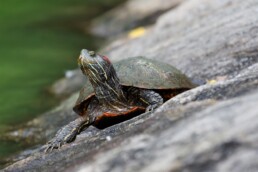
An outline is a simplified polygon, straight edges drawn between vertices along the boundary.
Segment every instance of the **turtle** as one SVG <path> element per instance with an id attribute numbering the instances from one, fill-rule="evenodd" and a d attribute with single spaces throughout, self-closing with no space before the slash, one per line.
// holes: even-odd
<path id="1" fill-rule="evenodd" d="M 45 152 L 55 149 L 59 149 L 63 144 L 72 142 L 82 130 L 92 125 L 100 129 L 102 129 L 139 115 L 145 112 L 152 112 L 166 101 L 176 95 L 190 89 L 196 87 L 186 76 L 173 66 L 151 59 L 141 56 L 128 58 L 112 64 L 108 57 L 83 48 L 78 59 L 78 65 L 84 75 L 88 78 L 89 82 L 81 90 L 78 98 L 73 109 L 79 116 L 79 117 L 62 128 L 57 132 L 54 138 L 47 143 Z"/>

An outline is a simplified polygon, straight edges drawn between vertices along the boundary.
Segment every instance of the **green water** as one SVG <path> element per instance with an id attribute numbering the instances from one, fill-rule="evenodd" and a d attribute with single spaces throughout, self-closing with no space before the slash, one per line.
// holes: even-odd
<path id="1" fill-rule="evenodd" d="M 0 84 L 0 133 L 6 128 L 25 122 L 55 105 L 58 102 L 46 92 L 47 87 L 57 79 L 64 75 L 65 70 L 77 68 L 77 58 L 81 48 L 95 49 L 99 47 L 101 41 L 87 34 L 87 27 L 91 19 L 95 16 L 101 13 L 123 0 L 21 0 L 0 0 Z M 0 158 L 8 155 L 18 149 L 15 145 L 4 143 L 0 143 Z"/>

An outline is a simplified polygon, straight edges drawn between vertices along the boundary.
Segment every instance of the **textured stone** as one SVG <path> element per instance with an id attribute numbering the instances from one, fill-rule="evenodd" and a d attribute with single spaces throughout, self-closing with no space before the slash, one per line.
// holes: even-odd
<path id="1" fill-rule="evenodd" d="M 258 114 L 256 108 L 258 101 L 258 91 L 251 95 L 227 101 L 223 101 L 198 112 L 192 112 L 191 115 L 182 115 L 188 111 L 180 111 L 181 117 L 173 124 L 171 121 L 171 127 L 159 129 L 150 124 L 144 131 L 155 130 L 155 132 L 145 132 L 126 139 L 117 147 L 98 154 L 94 157 L 94 161 L 87 162 L 81 169 L 88 171 L 151 171 L 155 172 L 162 171 L 210 171 L 233 171 L 235 172 L 250 171 L 254 172 L 258 170 L 257 160 L 258 156 L 257 148 L 258 134 L 257 135 L 258 124 L 257 120 Z M 170 120 L 169 116 L 174 116 L 176 110 L 170 109 L 160 114 L 156 114 L 160 119 L 162 115 L 166 116 Z M 236 167 L 235 163 L 239 164 Z"/>
<path id="2" fill-rule="evenodd" d="M 81 88 L 81 86 L 87 82 L 88 82 L 87 78 L 83 76 L 83 74 L 78 70 L 72 70 L 74 71 L 69 71 L 70 74 L 71 72 L 71 76 L 68 77 L 68 76 L 58 80 L 49 88 L 49 92 L 56 96 L 56 97 L 63 98 L 67 97 L 73 93 L 77 91 Z"/>
<path id="3" fill-rule="evenodd" d="M 212 1 L 208 0 L 190 0 L 183 3 L 177 8 L 169 11 L 160 17 L 155 25 L 143 37 L 136 39 L 120 40 L 110 44 L 102 50 L 103 54 L 107 55 L 112 61 L 116 61 L 130 57 L 143 55 L 147 57 L 168 63 L 183 71 L 188 76 L 193 80 L 199 81 L 213 79 L 221 76 L 229 78 L 238 74 L 243 69 L 258 61 L 258 16 L 258 1 L 254 0 L 248 0 L 244 1 L 238 0 L 216 0 Z M 78 89 L 82 83 L 79 83 Z"/>
<path id="4" fill-rule="evenodd" d="M 120 46 L 116 44 L 106 48 L 106 54 L 113 60 L 117 60 L 128 57 L 141 55 L 143 54 L 149 58 L 157 59 L 175 66 L 184 72 L 190 77 L 194 79 L 210 79 L 217 76 L 232 75 L 236 75 L 242 69 L 247 67 L 251 64 L 257 62 L 258 46 L 258 25 L 257 8 L 258 2 L 254 0 L 240 1 L 242 0 L 228 1 L 230 0 L 221 1 L 217 0 L 213 1 L 205 0 L 190 0 L 182 4 L 177 8 L 168 12 L 159 18 L 157 23 L 152 30 L 142 37 L 138 39 L 124 41 Z M 181 15 L 176 14 L 182 14 L 182 18 L 178 19 Z"/>
<path id="5" fill-rule="evenodd" d="M 203 84 L 193 89 L 176 96 L 166 102 L 153 113 L 145 113 L 132 119 L 101 130 L 91 127 L 81 133 L 73 143 L 65 145 L 59 150 L 46 154 L 42 153 L 43 148 L 35 149 L 32 155 L 17 162 L 8 167 L 4 171 L 123 171 L 169 171 L 200 172 L 231 171 L 238 172 L 247 171 L 254 172 L 258 171 L 258 143 L 258 115 L 257 111 L 258 97 L 258 1 L 254 0 L 241 1 L 237 0 L 190 0 L 183 3 L 177 8 L 169 11 L 160 17 L 155 25 L 142 37 L 137 39 L 121 41 L 120 44 L 114 43 L 104 49 L 113 61 L 131 56 L 142 55 L 171 64 L 180 69 L 194 80 L 205 80 Z M 51 138 L 60 127 L 76 117 L 71 109 L 78 94 L 74 94 L 57 108 L 32 121 L 28 125 L 38 131 L 36 135 L 45 140 Z"/>
<path id="6" fill-rule="evenodd" d="M 124 4 L 110 11 L 104 15 L 96 19 L 92 24 L 91 28 L 91 32 L 96 35 L 104 37 L 109 37 L 117 35 L 122 33 L 142 24 L 144 25 L 148 24 L 153 23 L 158 16 L 168 10 L 180 4 L 184 0 L 129 0 Z"/>

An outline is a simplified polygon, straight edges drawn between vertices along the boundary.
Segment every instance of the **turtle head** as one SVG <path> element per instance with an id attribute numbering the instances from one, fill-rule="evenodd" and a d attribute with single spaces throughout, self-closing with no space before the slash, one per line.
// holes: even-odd
<path id="1" fill-rule="evenodd" d="M 95 91 L 95 95 L 98 99 L 98 100 L 104 104 L 109 104 L 110 108 L 117 108 L 118 106 L 118 101 L 122 107 L 124 107 L 125 97 L 119 81 L 119 79 L 113 66 L 109 59 L 105 56 L 100 55 L 92 51 L 89 51 L 85 49 L 83 49 L 78 59 L 78 63 L 84 75 L 86 75 L 90 81 Z"/>
<path id="2" fill-rule="evenodd" d="M 85 49 L 83 49 L 80 54 L 79 58 L 78 59 L 78 64 L 84 74 L 92 81 L 96 83 L 102 83 L 108 80 L 112 77 L 112 73 L 114 73 L 114 70 L 112 65 L 109 59 L 105 56 L 100 55 L 96 53 L 93 51 L 89 51 Z"/>

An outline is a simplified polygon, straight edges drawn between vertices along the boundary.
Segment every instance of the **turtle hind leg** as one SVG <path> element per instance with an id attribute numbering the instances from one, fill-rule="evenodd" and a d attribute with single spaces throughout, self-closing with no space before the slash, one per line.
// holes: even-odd
<path id="1" fill-rule="evenodd" d="M 53 139 L 52 139 L 47 143 L 45 151 L 46 152 L 52 151 L 54 149 L 59 149 L 63 144 L 68 143 L 69 143 L 75 140 L 76 136 L 81 132 L 83 128 L 87 127 L 91 124 L 89 119 L 87 119 L 80 117 L 73 121 L 68 124 L 59 130 L 58 131 Z"/>
<path id="2" fill-rule="evenodd" d="M 147 105 L 146 109 L 145 112 L 152 111 L 161 105 L 164 101 L 161 95 L 158 93 L 152 90 L 142 89 L 137 88 L 133 87 L 132 87 L 128 90 L 129 92 L 129 94 L 133 95 L 133 97 L 138 99 L 138 101 L 140 100 L 143 104 Z"/>

